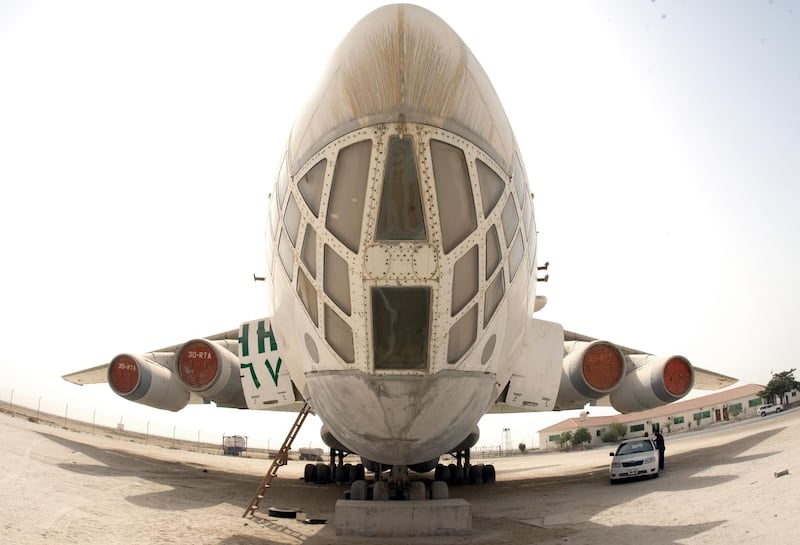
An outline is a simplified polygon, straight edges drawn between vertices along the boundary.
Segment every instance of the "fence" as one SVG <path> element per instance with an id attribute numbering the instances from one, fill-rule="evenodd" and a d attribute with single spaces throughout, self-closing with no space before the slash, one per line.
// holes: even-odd
<path id="1" fill-rule="evenodd" d="M 145 407 L 121 400 L 119 410 L 115 415 L 112 408 L 99 404 L 92 407 L 73 399 L 66 401 L 11 388 L 0 391 L 0 409 L 18 413 L 36 421 L 46 421 L 65 428 L 122 439 L 131 440 L 168 447 L 223 453 L 223 436 L 240 435 L 248 437 L 247 456 L 266 457 L 278 450 L 297 415 L 283 412 L 246 411 L 202 407 L 205 413 L 184 414 L 193 410 L 191 405 L 184 410 L 182 419 L 178 414 Z M 320 447 L 327 453 L 328 449 L 321 441 L 319 434 L 320 421 L 311 416 L 293 444 L 293 449 Z M 479 444 L 471 449 L 471 459 L 478 460 L 520 455 L 519 449 L 511 449 L 496 445 Z M 179 420 L 203 423 L 202 427 L 189 426 Z M 227 411 L 228 419 L 213 416 Z M 142 411 L 149 415 L 144 417 L 136 413 Z M 234 429 L 230 420 L 236 421 Z"/>
<path id="2" fill-rule="evenodd" d="M 46 422 L 68 429 L 111 437 L 161 445 L 161 446 L 219 453 L 223 452 L 223 436 L 236 434 L 224 429 L 224 423 L 210 422 L 208 418 L 198 418 L 197 422 L 203 422 L 203 427 L 191 427 L 179 424 L 174 420 L 174 414 L 155 410 L 153 418 L 144 418 L 126 413 L 115 415 L 105 407 L 88 407 L 84 404 L 41 396 L 13 388 L 0 394 L 0 409 L 23 416 L 34 422 Z M 282 441 L 281 426 L 275 425 L 275 437 L 254 436 L 249 442 L 248 455 L 266 457 L 270 450 L 277 451 Z"/>

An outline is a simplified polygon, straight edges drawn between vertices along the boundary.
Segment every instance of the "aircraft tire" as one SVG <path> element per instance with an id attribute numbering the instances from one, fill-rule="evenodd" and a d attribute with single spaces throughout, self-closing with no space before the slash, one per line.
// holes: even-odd
<path id="1" fill-rule="evenodd" d="M 496 482 L 496 472 L 495 468 L 492 464 L 488 464 L 483 467 L 483 482 L 486 483 L 492 484 Z"/>
<path id="2" fill-rule="evenodd" d="M 431 483 L 430 494 L 431 500 L 444 500 L 449 499 L 449 492 L 448 487 L 446 482 L 442 481 L 435 481 Z"/>
<path id="3" fill-rule="evenodd" d="M 354 466 L 352 478 L 353 481 L 361 480 L 365 480 L 365 468 L 363 464 L 359 463 Z"/>
<path id="4" fill-rule="evenodd" d="M 463 470 L 455 464 L 449 464 L 449 483 L 453 485 L 459 485 L 463 484 L 464 478 L 463 474 Z"/>
<path id="5" fill-rule="evenodd" d="M 450 479 L 450 471 L 449 466 L 444 465 L 439 463 L 436 468 L 434 474 L 434 481 L 441 481 L 448 482 Z"/>
<path id="6" fill-rule="evenodd" d="M 304 474 L 304 481 L 308 483 L 313 483 L 317 481 L 317 476 L 316 465 L 310 463 L 305 465 Z"/>
<path id="7" fill-rule="evenodd" d="M 351 486 L 350 493 L 350 499 L 353 500 L 363 501 L 368 499 L 368 486 L 366 480 L 355 480 Z"/>
<path id="8" fill-rule="evenodd" d="M 470 466 L 469 471 L 469 484 L 483 484 L 483 467 L 480 465 L 473 465 L 475 466 Z"/>
<path id="9" fill-rule="evenodd" d="M 279 518 L 295 518 L 298 511 L 297 509 L 288 509 L 276 507 L 269 507 L 268 512 L 269 516 Z"/>
<path id="10" fill-rule="evenodd" d="M 424 482 L 420 481 L 413 481 L 409 483 L 408 498 L 411 501 L 421 501 L 426 500 L 426 491 Z"/>
<path id="11" fill-rule="evenodd" d="M 376 481 L 373 486 L 373 501 L 388 501 L 390 498 L 390 493 L 388 483 L 387 481 Z"/>
<path id="12" fill-rule="evenodd" d="M 326 464 L 321 462 L 316 464 L 316 477 L 315 484 L 325 484 L 330 482 L 330 467 Z"/>

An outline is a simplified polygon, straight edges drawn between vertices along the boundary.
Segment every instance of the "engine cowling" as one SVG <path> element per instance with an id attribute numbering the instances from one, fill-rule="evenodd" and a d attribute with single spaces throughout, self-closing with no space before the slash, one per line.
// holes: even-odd
<path id="1" fill-rule="evenodd" d="M 679 400 L 691 391 L 694 384 L 694 370 L 688 359 L 682 356 L 669 356 L 663 357 L 648 355 L 633 355 L 628 357 L 635 368 L 625 376 L 624 380 L 616 390 L 611 393 L 610 400 L 612 407 L 621 413 L 635 412 L 655 408 Z"/>
<path id="2" fill-rule="evenodd" d="M 349 452 L 353 452 L 349 448 L 344 445 L 332 434 L 327 426 L 323 424 L 320 431 L 320 435 L 323 442 L 329 447 L 336 449 L 340 451 Z"/>
<path id="3" fill-rule="evenodd" d="M 194 339 L 182 345 L 175 355 L 175 374 L 186 389 L 214 402 L 223 407 L 247 408 L 241 383 L 240 368 L 238 357 L 235 352 L 237 348 L 236 341 L 225 340 L 219 341 L 210 341 L 203 339 Z"/>
<path id="4" fill-rule="evenodd" d="M 600 398 L 615 390 L 623 381 L 625 374 L 625 358 L 617 346 L 607 341 L 596 340 L 591 342 L 577 341 L 564 342 L 564 353 L 562 373 L 555 408 L 559 410 L 582 408 L 586 403 Z"/>
<path id="5" fill-rule="evenodd" d="M 156 408 L 173 411 L 179 411 L 187 405 L 190 398 L 190 394 L 170 371 L 165 367 L 140 355 L 120 354 L 111 361 L 107 371 L 107 380 L 112 390 L 125 399 Z"/>
<path id="6" fill-rule="evenodd" d="M 480 437 L 480 430 L 478 426 L 475 426 L 472 432 L 465 437 L 460 443 L 449 450 L 448 452 L 456 452 L 465 450 L 474 446 L 478 441 Z"/>

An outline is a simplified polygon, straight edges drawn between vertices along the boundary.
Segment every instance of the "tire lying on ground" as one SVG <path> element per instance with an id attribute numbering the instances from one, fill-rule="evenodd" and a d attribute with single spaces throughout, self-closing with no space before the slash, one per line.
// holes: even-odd
<path id="1" fill-rule="evenodd" d="M 289 509 L 277 507 L 269 507 L 268 512 L 269 516 L 273 517 L 282 518 L 296 518 L 296 513 L 300 510 L 296 509 Z"/>

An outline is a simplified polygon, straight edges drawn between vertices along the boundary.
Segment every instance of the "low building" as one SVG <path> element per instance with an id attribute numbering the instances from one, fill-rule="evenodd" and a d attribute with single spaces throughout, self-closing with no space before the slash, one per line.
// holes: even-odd
<path id="1" fill-rule="evenodd" d="M 578 418 L 569 418 L 539 431 L 539 443 L 541 450 L 559 448 L 559 439 L 562 433 L 568 431 L 573 433 L 579 428 L 585 428 L 590 432 L 591 438 L 590 444 L 601 444 L 603 435 L 613 423 L 622 423 L 627 429 L 626 437 L 642 436 L 646 432 L 651 433 L 657 429 L 666 434 L 697 429 L 713 423 L 758 416 L 757 408 L 765 402 L 758 394 L 766 387 L 755 384 L 749 384 L 735 388 L 688 400 L 675 402 L 658 408 L 634 413 L 592 417 L 585 410 Z M 786 399 L 797 400 L 797 391 L 786 395 Z"/>

